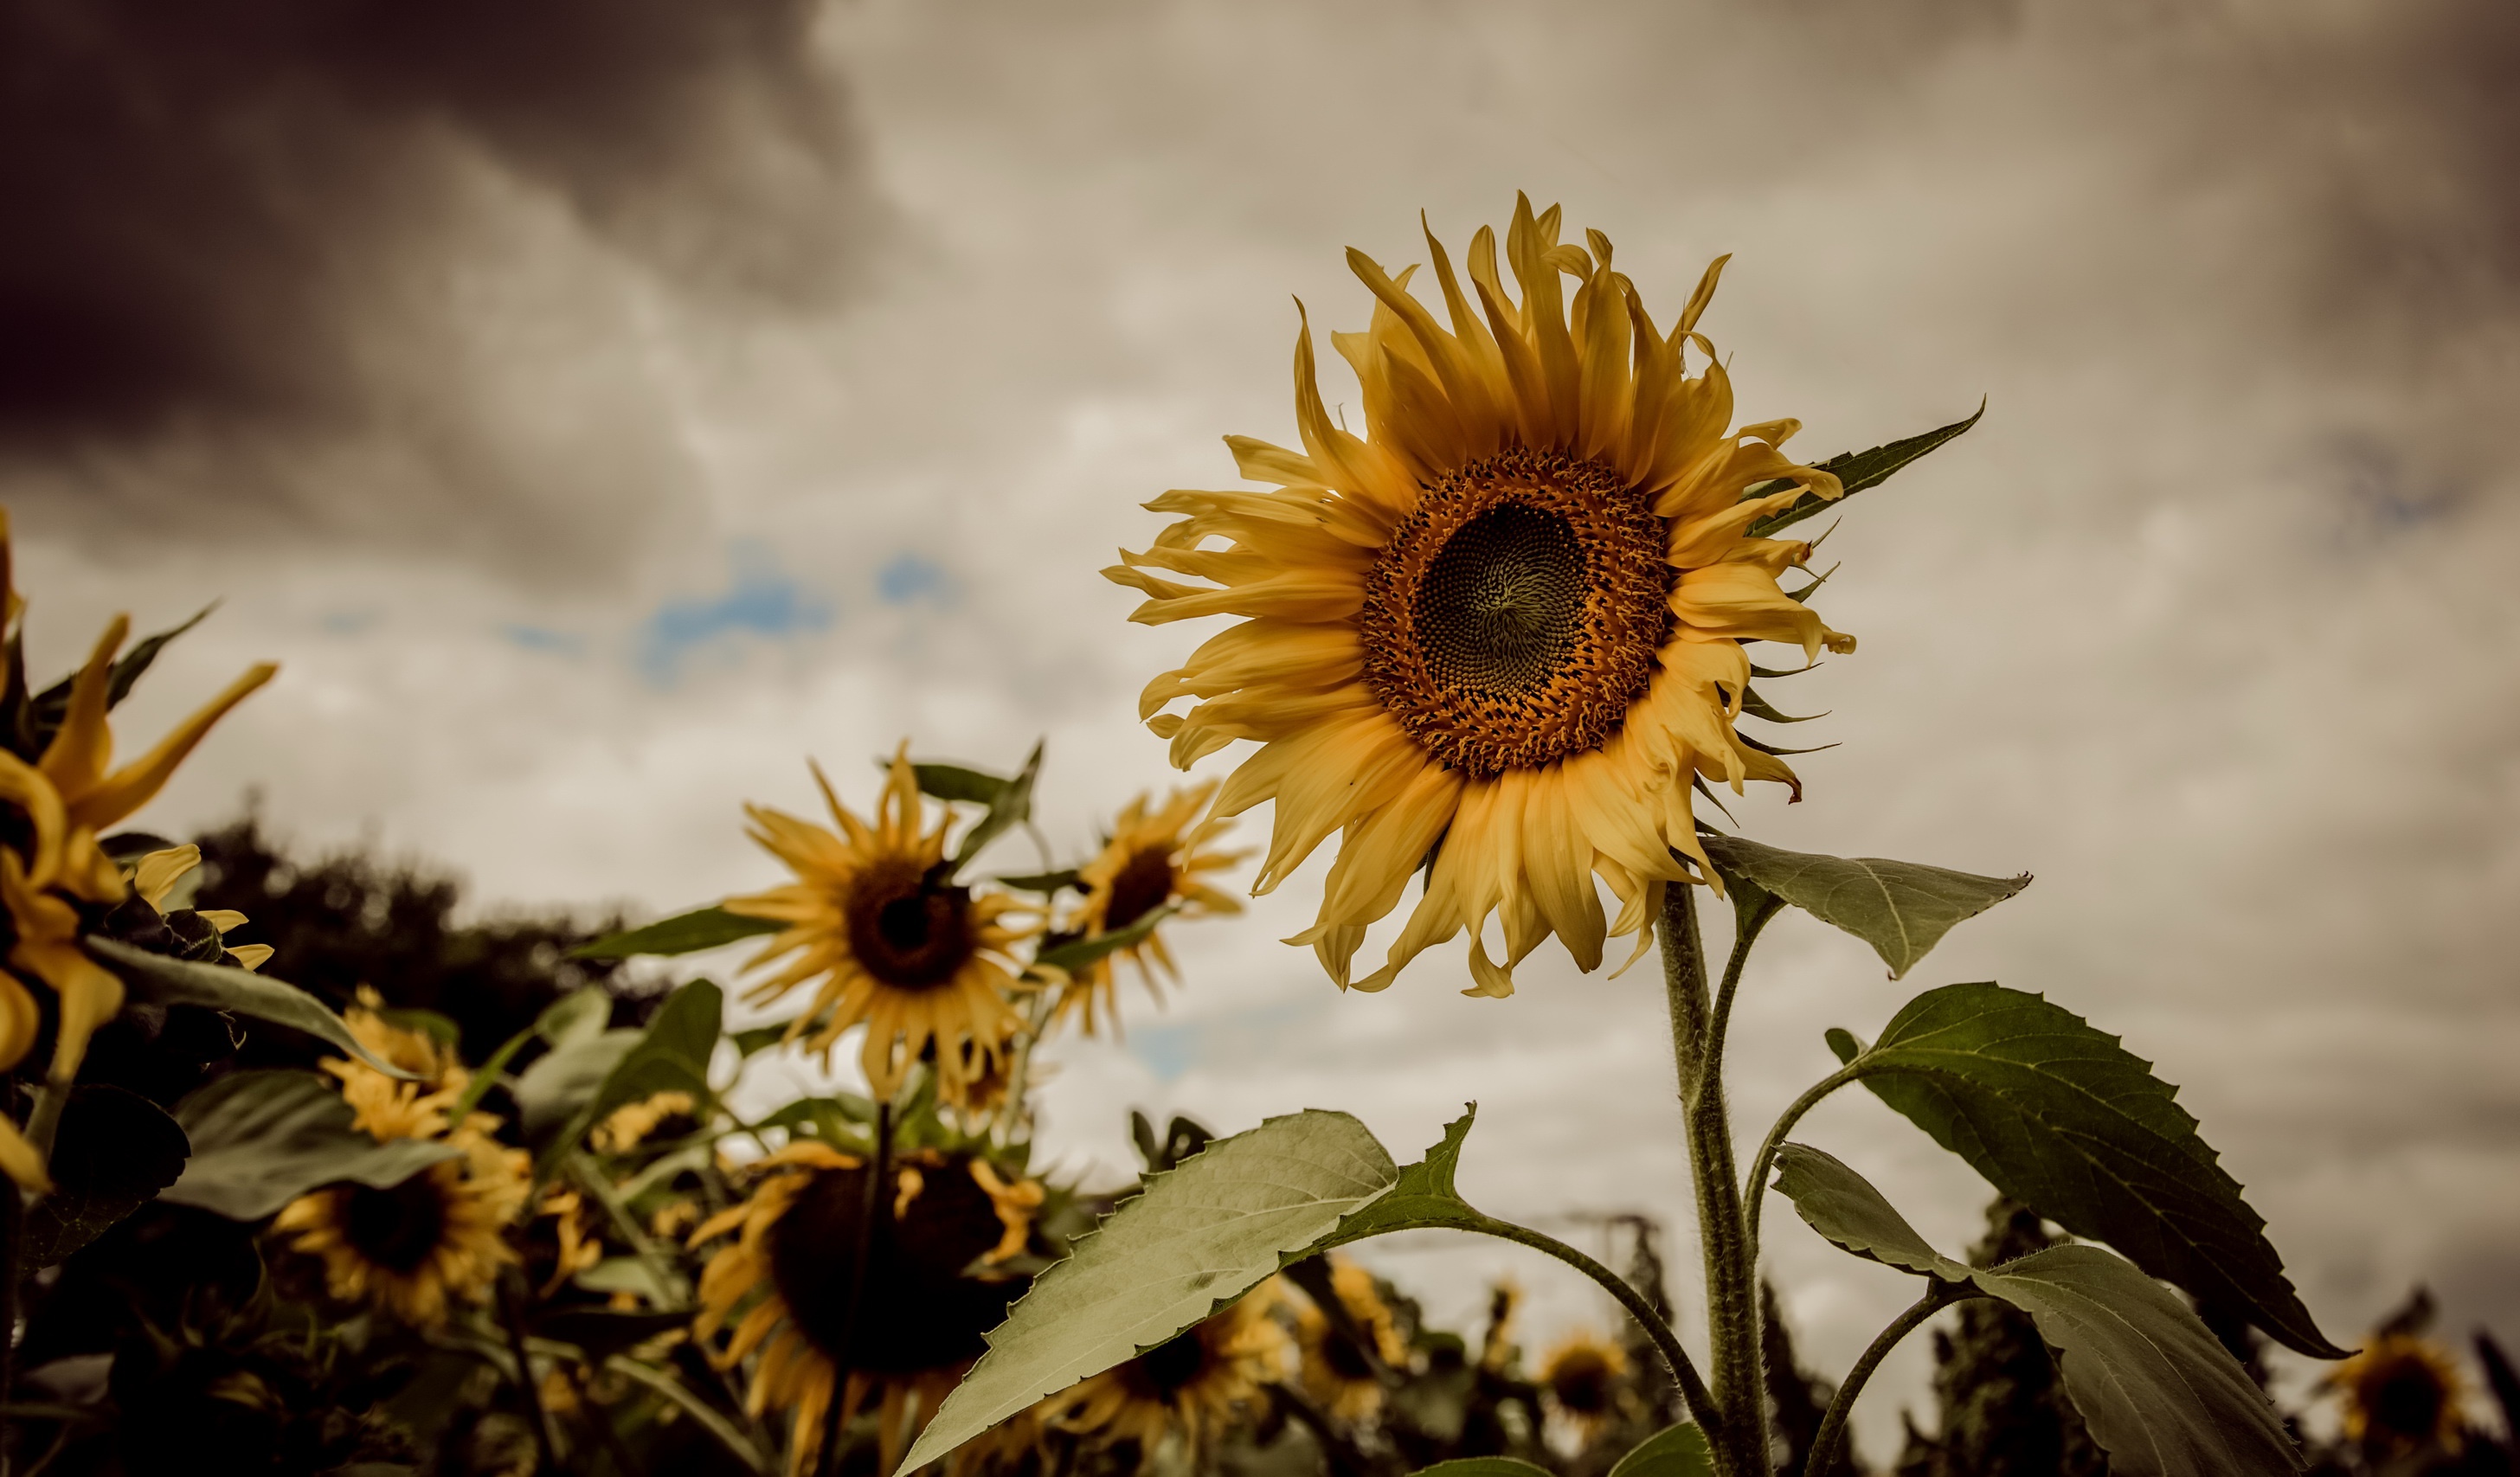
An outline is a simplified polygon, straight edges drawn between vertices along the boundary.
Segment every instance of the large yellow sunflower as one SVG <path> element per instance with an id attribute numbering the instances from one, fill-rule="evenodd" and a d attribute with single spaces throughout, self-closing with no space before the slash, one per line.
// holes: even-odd
<path id="1" fill-rule="evenodd" d="M 1303 452 L 1228 436 L 1242 475 L 1277 491 L 1171 491 L 1147 506 L 1184 516 L 1105 575 L 1150 596 L 1130 618 L 1148 624 L 1214 615 L 1242 617 L 1145 689 L 1141 710 L 1183 767 L 1239 738 L 1263 744 L 1228 781 L 1215 811 L 1227 817 L 1274 799 L 1275 828 L 1255 892 L 1271 890 L 1335 830 L 1344 834 L 1316 925 L 1300 935 L 1343 987 L 1367 928 L 1398 904 L 1409 876 L 1433 856 L 1423 896 L 1380 967 L 1355 987 L 1382 989 L 1415 955 L 1467 928 L 1476 995 L 1509 995 L 1513 967 L 1553 932 L 1586 971 L 1599 964 L 1606 926 L 1593 878 L 1606 882 L 1623 906 L 1605 933 L 1647 939 L 1664 886 L 1689 877 L 1676 851 L 1706 867 L 1693 830 L 1691 781 L 1794 780 L 1787 766 L 1735 737 L 1753 639 L 1843 651 L 1854 646 L 1777 585 L 1809 545 L 1744 535 L 1754 520 L 1809 492 L 1837 497 L 1838 481 L 1778 450 L 1799 425 L 1787 419 L 1732 428 L 1730 379 L 1695 327 L 1723 263 L 1714 263 L 1668 334 L 1657 328 L 1598 231 L 1582 246 L 1558 242 L 1559 210 L 1535 213 L 1519 200 L 1505 245 L 1522 297 L 1508 297 L 1488 229 L 1471 241 L 1467 294 L 1442 246 L 1426 235 L 1449 329 L 1372 259 L 1351 249 L 1347 261 L 1378 300 L 1368 331 L 1333 336 L 1363 384 L 1364 437 L 1332 422 L 1317 388 L 1308 328 L 1295 345 L 1296 415 Z M 1502 920 L 1503 959 L 1492 960 L 1482 935 L 1492 915 Z M 1785 489 L 1745 501 L 1747 490 L 1775 479 Z M 1159 712 L 1180 697 L 1200 699 L 1185 715 Z M 1690 376 L 1687 346 L 1706 361 Z"/>
<path id="2" fill-rule="evenodd" d="M 713 1254 L 700 1276 L 695 1336 L 706 1342 L 732 1323 L 733 1334 L 713 1356 L 723 1368 L 756 1358 L 745 1403 L 753 1415 L 776 1408 L 789 1411 L 788 1472 L 813 1471 L 835 1398 L 843 1425 L 878 1393 L 878 1470 L 887 1472 L 983 1348 L 983 1338 L 1023 1284 L 1020 1279 L 964 1276 L 971 1264 L 1005 1260 L 1009 1238 L 1019 1245 L 1041 1196 L 1028 1181 L 1010 1186 L 979 1160 L 931 1156 L 900 1164 L 877 1197 L 876 1236 L 868 1240 L 869 1165 L 826 1145 L 799 1141 L 759 1161 L 762 1178 L 746 1200 L 703 1222 L 689 1238 L 695 1248 L 733 1232 L 736 1238 Z M 958 1454 L 954 1469 L 992 1452 L 981 1442 Z M 863 1258 L 863 1276 L 852 1308 L 849 1287 Z"/>
<path id="3" fill-rule="evenodd" d="M 461 1152 L 392 1186 L 341 1186 L 314 1191 L 288 1204 L 272 1224 L 294 1249 L 322 1259 L 332 1294 L 386 1310 L 407 1323 L 426 1328 L 442 1322 L 453 1301 L 483 1301 L 501 1268 L 519 1260 L 504 1234 L 524 1209 L 531 1191 L 528 1155 L 495 1141 L 496 1117 L 478 1112 L 453 1123 L 449 1114 L 470 1077 L 447 1051 L 425 1036 L 396 1028 L 363 1006 L 344 1015 L 361 1044 L 398 1066 L 429 1077 L 424 1084 L 396 1080 L 360 1061 L 329 1058 L 321 1064 L 341 1081 L 344 1098 L 354 1109 L 354 1124 L 382 1142 L 402 1139 L 443 1140 Z"/>
<path id="4" fill-rule="evenodd" d="M 1151 793 L 1140 794 L 1117 815 L 1112 835 L 1094 860 L 1078 871 L 1085 900 L 1062 931 L 1080 938 L 1126 929 L 1161 908 L 1174 907 L 1181 918 L 1231 916 L 1242 911 L 1239 901 L 1210 885 L 1200 874 L 1233 866 L 1248 853 L 1217 851 L 1210 845 L 1231 823 L 1202 815 L 1217 786 L 1214 782 L 1174 791 L 1160 809 L 1153 808 Z M 1116 1024 L 1116 965 L 1122 957 L 1134 962 L 1150 995 L 1162 998 L 1155 970 L 1178 982 L 1179 970 L 1159 932 L 1149 932 L 1145 938 L 1084 967 L 1058 996 L 1057 1010 L 1061 1017 L 1075 1016 L 1086 1035 L 1097 1034 L 1098 1013 L 1108 1013 Z"/>
<path id="5" fill-rule="evenodd" d="M 1136 1441 L 1144 1465 L 1150 1464 L 1168 1433 L 1178 1431 L 1193 1460 L 1260 1398 L 1262 1387 L 1283 1378 L 1289 1340 L 1272 1313 L 1278 1296 L 1274 1280 L 1261 1285 L 1233 1306 L 1121 1365 L 1086 1380 L 1049 1402 L 1048 1423 L 1101 1445 Z"/>
<path id="6" fill-rule="evenodd" d="M 120 1010 L 125 995 L 120 980 L 95 962 L 79 945 L 79 904 L 118 904 L 130 885 L 99 844 L 98 833 L 129 817 L 155 796 L 220 717 L 277 673 L 273 664 L 256 664 L 137 759 L 115 768 L 109 717 L 115 658 L 129 633 L 128 616 L 115 616 L 72 681 L 60 727 L 34 763 L 0 748 L 0 801 L 17 811 L 0 845 L 0 896 L 14 935 L 5 959 L 9 968 L 40 980 L 55 992 L 61 1009 L 49 1078 L 59 1085 L 74 1080 L 93 1031 Z M 16 1066 L 32 1047 L 39 1009 L 17 977 L 0 970 L 0 1071 Z M 15 1125 L 0 1116 L 0 1171 L 29 1189 L 49 1187 L 42 1161 Z M 7 514 L 0 510 L 0 637 L 20 638 L 24 604 L 14 587 Z"/>
<path id="7" fill-rule="evenodd" d="M 896 1093 L 909 1069 L 932 1047 L 940 1099 L 960 1105 L 972 1082 L 987 1077 L 1023 1022 L 1006 999 L 1015 972 L 1005 952 L 1021 934 L 1000 920 L 1019 904 L 1006 894 L 979 892 L 938 878 L 951 815 L 923 832 L 922 802 L 905 747 L 894 760 L 872 826 L 843 808 L 817 766 L 813 772 L 839 832 L 763 806 L 747 806 L 756 841 L 795 871 L 795 883 L 726 901 L 727 912 L 786 924 L 748 964 L 751 969 L 795 955 L 778 973 L 748 988 L 746 1001 L 764 1004 L 808 981 L 818 981 L 812 1003 L 787 1032 L 827 1053 L 841 1034 L 863 1020 L 868 1028 L 861 1058 L 865 1075 L 879 1097 Z"/>

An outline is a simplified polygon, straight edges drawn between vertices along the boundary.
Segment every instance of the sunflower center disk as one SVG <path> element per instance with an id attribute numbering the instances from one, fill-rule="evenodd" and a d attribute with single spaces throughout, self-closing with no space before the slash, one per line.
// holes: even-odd
<path id="1" fill-rule="evenodd" d="M 961 1276 L 962 1269 L 995 1245 L 1002 1230 L 987 1195 L 957 1165 L 925 1169 L 922 1187 L 897 1221 L 889 1216 L 900 1182 L 877 1201 L 875 1240 L 860 1251 L 868 1223 L 868 1169 L 820 1170 L 769 1231 L 771 1278 L 798 1327 L 820 1352 L 845 1367 L 888 1375 L 912 1374 L 973 1358 L 984 1349 L 983 1334 L 1003 1318 L 1007 1305 L 1024 1286 L 1020 1280 L 987 1281 Z"/>
<path id="2" fill-rule="evenodd" d="M 1511 768 L 1536 768 L 1600 746 L 1650 684 L 1672 622 L 1668 603 L 1676 573 L 1665 560 L 1664 524 L 1610 468 L 1595 462 L 1516 449 L 1463 467 L 1425 490 L 1369 572 L 1361 620 L 1368 685 L 1407 732 L 1438 761 L 1482 779 Z"/>
<path id="3" fill-rule="evenodd" d="M 1115 931 L 1131 925 L 1170 899 L 1175 881 L 1169 852 L 1156 846 L 1136 851 L 1113 878 L 1102 923 L 1103 931 Z"/>
<path id="4" fill-rule="evenodd" d="M 880 983 L 897 989 L 923 990 L 950 982 L 974 952 L 968 889 L 928 885 L 917 863 L 904 859 L 887 859 L 869 866 L 852 886 L 844 906 L 851 951 L 858 964 Z"/>
<path id="5" fill-rule="evenodd" d="M 426 1170 L 387 1189 L 359 1185 L 351 1188 L 343 1215 L 343 1236 L 369 1263 L 405 1275 L 419 1272 L 438 1246 L 445 1231 L 445 1209 L 441 1188 L 430 1172 Z"/>

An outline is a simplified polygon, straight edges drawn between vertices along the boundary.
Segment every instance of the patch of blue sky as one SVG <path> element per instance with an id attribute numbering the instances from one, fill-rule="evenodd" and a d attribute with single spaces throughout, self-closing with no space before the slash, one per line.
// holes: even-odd
<path id="1" fill-rule="evenodd" d="M 878 598 L 885 604 L 900 606 L 925 600 L 941 604 L 951 604 L 955 594 L 953 582 L 940 565 L 915 553 L 902 552 L 878 570 L 876 581 Z"/>
<path id="2" fill-rule="evenodd" d="M 499 635 L 511 645 L 528 651 L 571 657 L 583 656 L 588 648 L 588 640 L 579 634 L 521 623 L 506 623 L 499 628 Z"/>
<path id="3" fill-rule="evenodd" d="M 1153 1019 L 1142 1008 L 1130 1017 L 1123 1040 L 1128 1051 L 1166 1084 L 1212 1058 L 1220 1047 L 1239 1056 L 1268 1052 L 1303 1030 L 1317 1028 L 1325 1011 L 1322 1002 L 1288 1002 L 1188 1020 Z M 1123 1000 L 1124 1008 L 1145 1004 L 1142 997 Z"/>
<path id="4" fill-rule="evenodd" d="M 338 636 L 360 635 L 378 626 L 382 618 L 380 612 L 372 609 L 344 609 L 327 613 L 321 620 L 322 629 L 328 634 Z"/>
<path id="5" fill-rule="evenodd" d="M 834 617 L 832 608 L 778 566 L 767 551 L 756 544 L 739 544 L 732 552 L 733 570 L 729 586 L 721 595 L 665 602 L 642 625 L 636 657 L 643 672 L 658 686 L 670 685 L 678 676 L 686 659 L 700 650 L 749 637 L 779 642 L 795 640 L 827 630 Z"/>

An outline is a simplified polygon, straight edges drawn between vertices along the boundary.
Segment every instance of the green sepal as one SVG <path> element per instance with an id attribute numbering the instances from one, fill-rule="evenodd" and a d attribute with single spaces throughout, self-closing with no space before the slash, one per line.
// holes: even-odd
<path id="1" fill-rule="evenodd" d="M 167 645 L 196 627 L 220 604 L 215 600 L 178 626 L 143 638 L 112 663 L 107 689 L 107 708 L 118 706 Z M 66 717 L 75 676 L 66 677 L 30 699 L 27 716 L 29 741 L 38 752 L 49 743 Z"/>
<path id="2" fill-rule="evenodd" d="M 1037 781 L 1044 751 L 1044 741 L 1037 740 L 1020 772 L 1011 780 L 1000 782 L 997 793 L 986 801 L 988 811 L 965 833 L 952 860 L 950 873 L 958 873 L 1002 833 L 1030 819 L 1033 790 Z"/>
<path id="3" fill-rule="evenodd" d="M 1052 895 L 1063 889 L 1086 890 L 1077 869 L 1070 868 L 1042 873 L 1004 875 L 994 878 L 1000 884 L 1016 889 Z"/>
<path id="4" fill-rule="evenodd" d="M 1983 399 L 1978 410 L 1967 419 L 1862 452 L 1844 453 L 1817 465 L 1816 469 L 1837 474 L 1844 491 L 1839 499 L 1826 499 L 1811 492 L 1786 507 L 1753 521 L 1744 532 L 1747 537 L 1766 538 L 1842 501 L 1846 497 L 1883 482 L 1899 470 L 1971 428 L 1982 418 L 1986 407 Z M 1791 481 L 1779 479 L 1761 484 L 1746 491 L 1744 500 L 1773 495 L 1792 487 Z"/>
<path id="5" fill-rule="evenodd" d="M 1778 724 L 1797 724 L 1828 716 L 1828 712 L 1800 716 L 1785 715 L 1772 705 L 1753 689 L 1745 687 L 1742 694 L 1742 711 L 1750 716 Z"/>
<path id="6" fill-rule="evenodd" d="M 563 957 L 574 960 L 611 960 L 642 956 L 679 956 L 783 930 L 787 925 L 776 920 L 741 916 L 711 904 L 642 927 L 608 935 L 570 949 Z"/>

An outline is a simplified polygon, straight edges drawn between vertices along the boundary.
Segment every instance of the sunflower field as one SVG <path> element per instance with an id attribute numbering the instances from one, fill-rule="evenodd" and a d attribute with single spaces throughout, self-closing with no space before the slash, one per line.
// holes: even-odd
<path id="1" fill-rule="evenodd" d="M 2422 1300 L 2351 1351 L 2302 1306 L 2263 1223 L 2150 1063 L 2040 993 L 1986 982 L 1924 989 L 1870 1042 L 1830 1032 L 1840 1064 L 1770 1125 L 1736 1133 L 1723 1082 L 1732 1010 L 1762 930 L 1793 912 L 1859 937 L 1900 978 L 1951 929 L 2021 892 L 2031 878 L 1780 850 L 1740 833 L 1724 802 L 1753 783 L 1800 793 L 1775 694 L 1822 654 L 1858 650 L 1822 614 L 1812 526 L 1974 425 L 1976 414 L 1871 450 L 1798 461 L 1790 419 L 1736 425 L 1726 363 L 1700 328 L 1725 261 L 1659 320 L 1603 237 L 1524 201 L 1456 256 L 1428 233 L 1424 273 L 1348 253 L 1370 319 L 1330 339 L 1362 384 L 1362 434 L 1324 407 L 1308 328 L 1293 346 L 1297 448 L 1228 436 L 1242 491 L 1164 491 L 1146 506 L 1169 519 L 1104 576 L 1145 596 L 1136 622 L 1226 621 L 1147 684 L 1139 714 L 1182 770 L 1249 742 L 1230 774 L 1146 794 L 1111 817 L 1099 851 L 1008 869 L 1047 773 L 1041 747 L 1010 774 L 927 761 L 905 739 L 877 771 L 813 769 L 820 814 L 746 806 L 743 825 L 788 879 L 646 923 L 456 926 L 427 881 L 351 862 L 290 863 L 249 823 L 182 842 L 147 831 L 144 809 L 224 716 L 275 674 L 258 664 L 132 758 L 117 749 L 113 712 L 190 624 L 139 640 L 116 618 L 75 671 L 38 688 L 23 669 L 23 601 L 0 553 L 9 661 L 0 702 L 1 1069 L 1 1473 L 400 1473 L 1359 1477 L 1739 1477 L 1861 1472 L 1847 1413 L 1887 1352 L 1935 1318 L 1937 1430 L 1911 1434 L 1898 1473 L 2509 1472 Z M 1238 868 L 1265 894 L 1332 846 L 1307 948 L 1336 989 L 1380 991 L 1465 936 L 1464 995 L 1497 1000 L 1552 938 L 1582 970 L 1641 968 L 1664 988 L 1702 1265 L 1676 1274 L 1651 1220 L 1614 1226 L 1618 1265 L 1468 1203 L 1455 1168 L 1478 1148 L 1473 1105 L 1431 1145 L 1384 1145 L 1350 1113 L 1302 1103 L 1243 1134 L 1136 1117 L 1139 1184 L 1088 1191 L 1034 1153 L 1043 1045 L 1107 1032 L 1180 983 L 1179 931 L 1238 927 Z M 1595 1282 L 1626 1320 L 1525 1345 L 1516 1285 L 1494 1285 L 1472 1326 L 1447 1328 L 1347 1248 L 1403 1230 L 1508 1240 Z M 1983 1244 L 1937 1248 L 1860 1174 L 1794 1132 L 1813 1105 L 1858 1084 L 1980 1174 L 1997 1197 Z M 1915 1302 L 1846 1370 L 1806 1369 L 1759 1256 L 1771 1234 L 1810 1234 L 1914 1278 Z M 2316 1440 L 2267 1393 L 2268 1342 L 2331 1366 L 2338 1435 Z M 733 1086 L 768 1058 L 838 1062 L 864 1087 L 739 1112 Z M 639 962 L 741 946 L 727 984 Z M 2477 1352 L 2506 1414 L 2520 1387 L 2490 1339 Z M 1404 906 L 1377 963 L 1357 954 Z"/>

